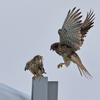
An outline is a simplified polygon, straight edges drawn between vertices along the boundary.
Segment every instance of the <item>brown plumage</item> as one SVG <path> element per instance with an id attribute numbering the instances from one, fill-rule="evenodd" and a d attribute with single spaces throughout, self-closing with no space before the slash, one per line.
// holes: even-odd
<path id="1" fill-rule="evenodd" d="M 89 78 L 93 77 L 91 75 L 84 66 L 81 61 L 79 57 L 75 51 L 76 51 L 80 49 L 80 46 L 82 46 L 84 39 L 84 38 L 86 35 L 88 31 L 92 26 L 93 28 L 93 24 L 94 16 L 93 11 L 90 10 L 89 14 L 88 12 L 85 20 L 83 23 L 82 23 L 80 19 L 81 19 L 82 15 L 79 15 L 82 13 L 78 11 L 81 9 L 79 9 L 75 11 L 76 7 L 72 9 L 72 12 L 70 9 L 65 20 L 63 24 L 62 29 L 60 29 L 59 28 L 58 33 L 60 37 L 60 42 L 53 43 L 51 46 L 51 50 L 53 50 L 58 54 L 63 57 L 64 63 L 60 63 L 58 66 L 58 68 L 64 64 L 67 66 L 69 66 L 71 61 L 74 63 L 76 63 L 80 72 L 80 73 L 82 77 L 82 72 L 85 76 L 85 77 Z"/>
<path id="2" fill-rule="evenodd" d="M 43 58 L 43 57 L 39 55 L 36 55 L 34 58 L 27 62 L 25 67 L 25 71 L 28 70 L 30 70 L 31 73 L 34 74 L 34 79 L 35 77 L 44 76 L 41 74 L 45 73 L 46 75 L 46 73 L 43 66 L 43 60 L 42 62 Z"/>

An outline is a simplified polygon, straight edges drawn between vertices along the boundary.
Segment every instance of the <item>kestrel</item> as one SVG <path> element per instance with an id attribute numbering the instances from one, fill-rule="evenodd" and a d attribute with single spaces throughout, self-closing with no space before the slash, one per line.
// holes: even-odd
<path id="1" fill-rule="evenodd" d="M 35 78 L 40 76 L 44 76 L 41 74 L 45 73 L 46 75 L 46 73 L 43 66 L 43 57 L 39 55 L 36 55 L 34 58 L 27 62 L 25 67 L 25 71 L 28 70 L 30 70 L 31 73 L 35 75 L 33 77 Z"/>
<path id="2" fill-rule="evenodd" d="M 63 57 L 64 62 L 65 63 L 61 63 L 57 66 L 59 67 L 57 68 L 62 67 L 63 64 L 64 64 L 68 67 L 70 64 L 70 62 L 76 63 L 78 68 L 81 75 L 81 77 L 83 73 L 84 75 L 84 76 L 88 78 L 92 78 L 91 74 L 89 73 L 82 63 L 81 60 L 78 55 L 75 51 L 79 50 L 80 48 L 80 46 L 82 46 L 84 40 L 84 36 L 85 38 L 88 31 L 92 26 L 93 28 L 93 23 L 95 22 L 93 22 L 95 14 L 92 13 L 94 12 L 90 10 L 90 12 L 88 12 L 86 18 L 84 22 L 82 23 L 80 19 L 81 19 L 82 15 L 79 15 L 82 13 L 78 11 L 81 9 L 75 10 L 76 8 L 75 6 L 71 11 L 70 9 L 65 20 L 63 24 L 62 29 L 60 29 L 59 28 L 58 33 L 60 37 L 60 42 L 53 43 L 51 46 L 51 50 L 55 51 L 58 54 Z"/>

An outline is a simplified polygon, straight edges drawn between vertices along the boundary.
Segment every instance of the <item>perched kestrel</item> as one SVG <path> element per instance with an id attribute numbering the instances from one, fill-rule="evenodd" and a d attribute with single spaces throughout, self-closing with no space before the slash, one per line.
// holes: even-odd
<path id="1" fill-rule="evenodd" d="M 27 62 L 25 67 L 25 71 L 28 70 L 30 70 L 31 73 L 34 74 L 34 79 L 35 77 L 44 76 L 41 74 L 45 73 L 46 75 L 46 73 L 43 66 L 43 57 L 39 55 L 36 55 L 34 58 Z"/>
<path id="2" fill-rule="evenodd" d="M 64 65 L 69 66 L 71 61 L 74 63 L 76 63 L 80 72 L 80 73 L 82 77 L 82 73 L 83 73 L 85 77 L 90 78 L 92 78 L 91 74 L 89 73 L 82 63 L 81 60 L 78 55 L 75 51 L 79 50 L 80 48 L 80 46 L 82 46 L 84 39 L 82 38 L 86 37 L 86 35 L 88 31 L 92 26 L 93 28 L 93 23 L 95 22 L 93 22 L 95 14 L 92 13 L 94 12 L 90 10 L 89 14 L 88 12 L 85 20 L 82 24 L 80 18 L 83 16 L 79 15 L 82 13 L 78 11 L 81 9 L 79 9 L 75 11 L 76 7 L 72 9 L 72 12 L 70 9 L 65 20 L 63 24 L 62 29 L 60 29 L 59 28 L 58 33 L 60 37 L 60 42 L 53 43 L 51 46 L 51 50 L 55 51 L 58 54 L 63 57 L 64 63 L 62 63 L 61 63 L 57 66 L 59 67 L 57 68 L 62 67 L 63 64 L 66 64 Z"/>

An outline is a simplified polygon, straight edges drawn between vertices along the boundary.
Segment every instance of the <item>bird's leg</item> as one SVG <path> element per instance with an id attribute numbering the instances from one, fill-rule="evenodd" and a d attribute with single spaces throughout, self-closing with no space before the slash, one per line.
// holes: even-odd
<path id="1" fill-rule="evenodd" d="M 39 76 L 35 75 L 33 77 L 34 79 Z"/>
<path id="2" fill-rule="evenodd" d="M 63 64 L 64 64 L 66 63 L 61 63 L 59 64 L 58 65 L 58 69 L 60 66 L 61 68 Z"/>

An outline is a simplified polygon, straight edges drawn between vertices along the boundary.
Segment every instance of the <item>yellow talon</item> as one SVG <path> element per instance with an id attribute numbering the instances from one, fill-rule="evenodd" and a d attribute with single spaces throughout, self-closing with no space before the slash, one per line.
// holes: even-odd
<path id="1" fill-rule="evenodd" d="M 59 64 L 58 65 L 58 69 L 60 66 L 61 68 L 63 64 L 64 64 L 66 63 L 61 63 Z"/>
<path id="2" fill-rule="evenodd" d="M 34 78 L 34 79 L 39 76 L 36 75 L 32 77 Z"/>

